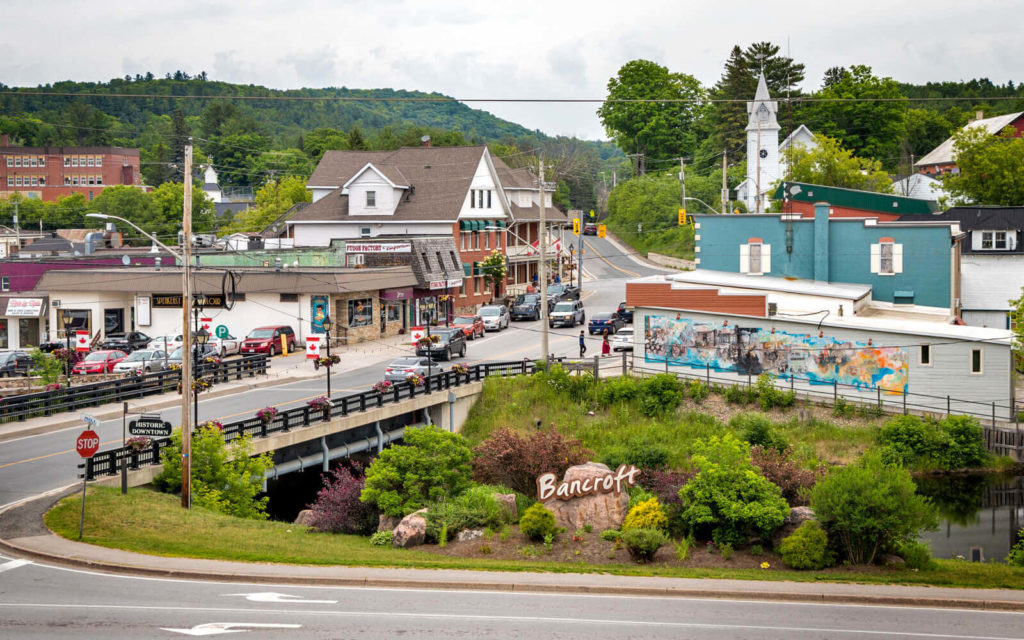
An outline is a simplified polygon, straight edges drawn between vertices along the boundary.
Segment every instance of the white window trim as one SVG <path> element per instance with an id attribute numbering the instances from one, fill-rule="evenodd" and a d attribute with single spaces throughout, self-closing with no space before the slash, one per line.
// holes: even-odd
<path id="1" fill-rule="evenodd" d="M 971 375 L 983 375 L 984 367 L 984 351 L 980 348 L 971 348 L 969 366 Z M 974 372 L 974 354 L 976 351 L 979 355 L 979 370 Z"/>
<path id="2" fill-rule="evenodd" d="M 870 245 L 870 269 L 871 273 L 881 276 L 894 276 L 903 273 L 903 243 L 877 243 Z M 892 272 L 883 272 L 881 266 L 881 250 L 883 244 L 891 244 L 893 248 L 892 251 Z"/>
<path id="3" fill-rule="evenodd" d="M 764 275 L 771 272 L 771 245 L 763 243 L 748 243 L 740 245 L 740 272 L 749 275 Z M 761 270 L 756 272 L 751 270 L 750 263 L 751 246 L 755 245 L 760 248 L 760 256 Z"/>
<path id="4" fill-rule="evenodd" d="M 376 208 L 376 191 L 372 190 L 365 191 L 366 197 L 366 208 Z"/>
<path id="5" fill-rule="evenodd" d="M 920 345 L 919 352 L 919 360 L 918 365 L 924 367 L 932 367 L 934 363 L 934 352 L 930 343 L 925 343 Z M 928 363 L 924 362 L 923 356 L 925 347 L 927 347 L 928 351 Z"/>
<path id="6" fill-rule="evenodd" d="M 998 250 L 1006 250 L 1008 245 L 1007 246 L 1007 241 L 1008 235 L 1006 231 L 995 231 L 994 236 L 993 249 Z M 1001 241 L 1002 245 L 1000 248 L 1000 236 L 1002 236 Z"/>

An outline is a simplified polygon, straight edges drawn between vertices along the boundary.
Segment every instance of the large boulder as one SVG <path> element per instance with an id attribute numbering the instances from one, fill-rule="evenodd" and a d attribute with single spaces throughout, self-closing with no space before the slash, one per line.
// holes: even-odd
<path id="1" fill-rule="evenodd" d="M 778 547 L 782 540 L 791 535 L 804 522 L 811 520 L 817 520 L 814 510 L 810 507 L 804 506 L 791 508 L 789 513 L 781 526 L 772 533 L 770 541 L 773 547 Z"/>
<path id="2" fill-rule="evenodd" d="M 568 500 L 552 499 L 544 503 L 545 507 L 553 513 L 559 526 L 565 527 L 570 533 L 590 524 L 597 532 L 609 529 L 619 529 L 628 511 L 629 496 L 624 491 L 620 494 L 604 493 L 572 498 Z M 562 481 L 567 482 L 604 477 L 613 473 L 605 464 L 590 462 L 570 467 L 565 473 Z"/>
<path id="3" fill-rule="evenodd" d="M 425 517 L 428 510 L 424 508 L 406 516 L 402 520 L 393 530 L 393 547 L 398 548 L 406 548 L 420 545 L 424 543 L 426 532 L 426 522 Z"/>
<path id="4" fill-rule="evenodd" d="M 515 521 L 517 514 L 517 506 L 515 494 L 506 494 L 494 493 L 494 497 L 505 513 L 508 521 L 511 522 Z"/>
<path id="5" fill-rule="evenodd" d="M 383 513 L 380 513 L 377 531 L 393 531 L 403 519 L 401 517 L 393 516 L 389 516 Z"/>
<path id="6" fill-rule="evenodd" d="M 299 512 L 295 520 L 294 519 L 294 524 L 305 526 L 311 526 L 311 523 L 313 514 L 312 510 L 308 509 L 304 509 Z"/>

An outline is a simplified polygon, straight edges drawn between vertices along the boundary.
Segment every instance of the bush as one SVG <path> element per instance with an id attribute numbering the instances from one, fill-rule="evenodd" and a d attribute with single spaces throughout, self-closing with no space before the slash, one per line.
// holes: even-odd
<path id="1" fill-rule="evenodd" d="M 818 570 L 831 565 L 827 534 L 816 521 L 805 521 L 789 536 L 783 539 L 779 547 L 779 551 L 785 564 L 793 569 L 802 570 Z"/>
<path id="2" fill-rule="evenodd" d="M 389 530 L 379 531 L 371 535 L 369 541 L 371 545 L 378 546 L 391 546 L 393 542 L 393 531 Z"/>
<path id="3" fill-rule="evenodd" d="M 943 456 L 946 469 L 958 469 L 970 467 L 981 467 L 987 465 L 990 460 L 990 456 L 986 449 L 984 439 L 983 430 L 977 418 L 969 416 L 948 416 L 939 422 L 948 436 L 951 445 L 947 453 Z"/>
<path id="4" fill-rule="evenodd" d="M 263 520 L 267 518 L 266 507 L 268 500 L 266 496 L 259 498 L 265 472 L 273 467 L 272 454 L 252 455 L 251 437 L 234 438 L 229 446 L 225 442 L 223 432 L 212 423 L 201 426 L 193 433 L 191 447 L 191 485 L 193 503 L 231 516 Z M 178 429 L 171 437 L 171 443 L 162 455 L 163 469 L 152 482 L 159 490 L 170 493 L 181 492 L 181 433 Z"/>
<path id="5" fill-rule="evenodd" d="M 598 392 L 598 399 L 600 404 L 605 407 L 620 403 L 628 403 L 638 397 L 640 389 L 640 385 L 638 379 L 632 376 L 629 375 L 610 378 L 606 380 L 602 383 Z"/>
<path id="6" fill-rule="evenodd" d="M 746 544 L 751 533 L 756 531 L 763 539 L 783 523 L 790 510 L 778 487 L 762 476 L 750 462 L 748 446 L 730 434 L 720 437 L 714 436 L 707 440 L 696 440 L 693 460 L 700 472 L 679 491 L 682 507 L 680 518 L 696 535 L 709 534 L 716 544 Z"/>
<path id="7" fill-rule="evenodd" d="M 928 499 L 916 494 L 915 484 L 907 471 L 895 465 L 884 462 L 879 455 L 870 452 L 852 465 L 834 470 L 817 484 L 811 494 L 811 505 L 823 527 L 839 548 L 845 559 L 854 564 L 870 564 L 879 553 L 894 549 L 896 545 L 917 538 L 922 530 L 935 528 L 937 524 L 936 509 Z"/>
<path id="8" fill-rule="evenodd" d="M 507 514 L 495 498 L 494 493 L 508 493 L 503 488 L 477 484 L 452 500 L 431 504 L 426 515 L 426 533 L 434 539 L 440 540 L 443 529 L 450 537 L 460 531 L 471 529 L 498 529 L 507 522 Z"/>
<path id="9" fill-rule="evenodd" d="M 1018 533 L 1018 540 L 1015 545 L 1011 548 L 1010 552 L 1006 559 L 1007 565 L 1019 567 L 1024 567 L 1024 529 L 1021 529 Z"/>
<path id="10" fill-rule="evenodd" d="M 508 429 L 498 429 L 473 450 L 473 476 L 476 482 L 506 486 L 527 496 L 536 498 L 536 478 L 544 472 L 554 472 L 559 479 L 569 467 L 587 462 L 593 456 L 593 452 L 586 450 L 578 440 L 566 438 L 555 429 L 539 431 L 523 435 Z"/>
<path id="11" fill-rule="evenodd" d="M 41 382 L 48 385 L 57 383 L 64 372 L 64 363 L 51 355 L 44 353 L 37 348 L 33 348 L 29 354 L 32 361 L 32 366 L 29 372 L 30 376 L 37 376 L 41 378 Z"/>
<path id="12" fill-rule="evenodd" d="M 879 433 L 878 442 L 881 447 L 883 457 L 886 461 L 917 469 L 943 469 L 947 470 L 985 466 L 991 458 L 985 448 L 982 429 L 977 419 L 969 416 L 948 416 L 940 421 L 914 416 L 897 416 L 887 421 Z"/>
<path id="13" fill-rule="evenodd" d="M 632 558 L 636 561 L 642 563 L 650 561 L 661 547 L 669 541 L 667 535 L 658 529 L 646 529 L 638 528 L 622 532 L 622 541 Z"/>
<path id="14" fill-rule="evenodd" d="M 664 531 L 668 525 L 668 519 L 664 510 L 655 497 L 636 504 L 631 508 L 623 522 L 621 529 L 623 533 L 633 529 L 655 529 Z"/>
<path id="15" fill-rule="evenodd" d="M 762 409 L 766 411 L 776 407 L 783 408 L 787 408 L 795 405 L 796 395 L 794 391 L 783 391 L 777 388 L 774 382 L 775 378 L 772 374 L 764 373 L 758 377 L 757 386 L 757 395 Z"/>
<path id="16" fill-rule="evenodd" d="M 634 465 L 643 470 L 650 470 L 661 469 L 666 466 L 670 453 L 668 448 L 662 444 L 644 438 L 634 437 L 627 442 L 610 448 L 602 455 L 601 461 L 612 469 L 616 469 L 621 464 Z"/>
<path id="17" fill-rule="evenodd" d="M 434 424 L 419 428 L 406 428 L 403 443 L 383 450 L 368 468 L 361 501 L 375 505 L 388 516 L 400 517 L 424 507 L 429 503 L 461 494 L 470 485 L 472 453 L 462 435 L 446 432 Z"/>
<path id="18" fill-rule="evenodd" d="M 554 515 L 542 503 L 536 503 L 528 509 L 522 516 L 519 524 L 521 532 L 532 540 L 543 540 L 547 536 L 554 536 L 561 532 L 561 528 L 557 526 Z"/>
<path id="19" fill-rule="evenodd" d="M 600 535 L 601 539 L 605 541 L 616 542 L 620 540 L 622 536 L 621 531 L 613 529 L 609 529 L 604 531 Z"/>
<path id="20" fill-rule="evenodd" d="M 640 410 L 646 417 L 654 417 L 666 414 L 675 410 L 683 400 L 684 394 L 683 383 L 672 374 L 659 374 L 643 379 L 640 384 Z"/>
<path id="21" fill-rule="evenodd" d="M 693 478 L 695 474 L 690 472 L 667 471 L 656 470 L 643 473 L 639 477 L 639 485 L 646 489 L 657 498 L 662 505 L 676 504 L 680 502 L 679 492 L 682 487 Z"/>
<path id="22" fill-rule="evenodd" d="M 592 374 L 584 373 L 577 376 L 570 376 L 567 370 L 559 364 L 555 364 L 545 373 L 534 374 L 544 378 L 550 386 L 560 392 L 564 393 L 578 403 L 592 398 L 595 385 L 595 381 Z"/>
<path id="23" fill-rule="evenodd" d="M 896 549 L 897 555 L 903 559 L 906 567 L 913 569 L 922 570 L 932 568 L 933 565 L 930 547 L 927 543 L 919 540 L 906 540 L 898 545 Z"/>
<path id="24" fill-rule="evenodd" d="M 627 489 L 627 493 L 629 497 L 628 505 L 628 509 L 631 509 L 639 503 L 656 497 L 655 495 L 640 485 L 635 485 Z"/>
<path id="25" fill-rule="evenodd" d="M 757 401 L 757 391 L 756 387 L 743 387 L 734 384 L 726 388 L 723 394 L 727 403 L 732 404 L 750 404 Z"/>
<path id="26" fill-rule="evenodd" d="M 710 390 L 707 385 L 698 380 L 694 379 L 689 382 L 688 387 L 688 396 L 696 403 L 701 403 L 708 397 Z"/>
<path id="27" fill-rule="evenodd" d="M 377 522 L 377 510 L 359 499 L 364 485 L 365 479 L 360 472 L 361 468 L 357 463 L 353 463 L 353 469 L 343 466 L 337 467 L 329 476 L 325 474 L 322 478 L 324 486 L 318 493 L 315 501 L 307 507 L 312 510 L 310 527 L 324 532 L 354 534 L 369 534 L 375 529 Z"/>
<path id="28" fill-rule="evenodd" d="M 784 452 L 773 448 L 765 448 L 760 445 L 751 446 L 751 463 L 758 468 L 762 475 L 781 489 L 783 496 L 791 506 L 801 506 L 807 504 L 807 497 L 810 490 L 818 480 L 820 473 L 802 468 L 791 459 L 792 447 L 787 447 Z"/>
<path id="29" fill-rule="evenodd" d="M 784 452 L 790 444 L 777 430 L 775 425 L 770 418 L 762 414 L 756 413 L 743 413 L 735 416 L 729 421 L 729 427 L 735 431 L 741 433 L 740 437 L 751 445 L 758 445 L 764 448 L 769 448 Z"/>

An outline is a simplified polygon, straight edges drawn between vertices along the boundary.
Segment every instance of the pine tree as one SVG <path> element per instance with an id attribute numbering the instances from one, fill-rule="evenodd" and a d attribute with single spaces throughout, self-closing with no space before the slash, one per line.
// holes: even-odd
<path id="1" fill-rule="evenodd" d="M 185 119 L 182 109 L 175 109 L 172 115 L 172 138 L 173 162 L 180 168 L 184 167 L 184 162 L 185 148 L 191 135 L 191 130 Z M 179 177 L 175 177 L 173 181 L 180 181 Z M 173 175 L 180 176 L 176 171 Z"/>

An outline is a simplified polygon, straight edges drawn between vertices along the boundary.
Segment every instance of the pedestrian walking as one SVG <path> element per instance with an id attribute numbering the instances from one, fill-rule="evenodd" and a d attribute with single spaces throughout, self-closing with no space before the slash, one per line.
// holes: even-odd
<path id="1" fill-rule="evenodd" d="M 587 348 L 585 342 L 585 332 L 581 330 L 579 336 L 579 357 L 583 358 L 586 352 Z"/>
<path id="2" fill-rule="evenodd" d="M 602 342 L 602 357 L 610 355 L 610 350 L 611 350 L 608 332 L 607 329 L 603 331 Z"/>

